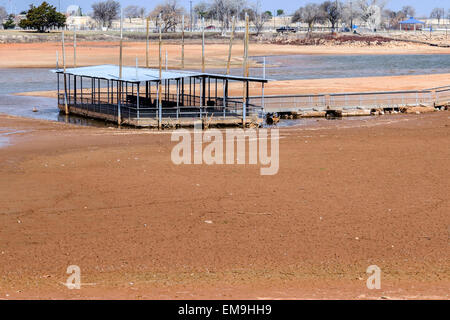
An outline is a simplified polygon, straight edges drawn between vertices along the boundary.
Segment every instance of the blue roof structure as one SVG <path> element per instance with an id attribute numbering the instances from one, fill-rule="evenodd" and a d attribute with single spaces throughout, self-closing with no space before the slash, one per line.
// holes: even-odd
<path id="1" fill-rule="evenodd" d="M 118 80 L 137 83 L 143 81 L 152 81 L 171 80 L 192 77 L 200 77 L 202 76 L 239 81 L 267 82 L 270 80 L 266 79 L 253 77 L 244 77 L 221 74 L 213 74 L 193 71 L 177 70 L 162 70 L 161 79 L 159 76 L 159 69 L 140 68 L 125 66 L 122 67 L 122 78 L 119 78 L 119 66 L 115 65 L 98 65 L 96 66 L 90 66 L 74 68 L 67 68 L 65 73 L 77 76 L 81 76 L 95 78 L 99 78 L 109 80 Z M 50 71 L 57 73 L 64 73 L 63 69 L 52 70 Z"/>
<path id="2" fill-rule="evenodd" d="M 425 24 L 425 22 L 420 21 L 412 17 L 409 18 L 409 19 L 399 22 L 399 24 Z"/>

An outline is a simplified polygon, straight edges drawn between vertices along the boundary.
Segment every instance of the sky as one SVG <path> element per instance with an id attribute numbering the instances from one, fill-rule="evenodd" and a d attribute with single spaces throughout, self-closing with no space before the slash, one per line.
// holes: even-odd
<path id="1" fill-rule="evenodd" d="M 450 0 L 387 0 L 387 8 L 394 10 L 399 10 L 403 6 L 410 5 L 416 8 L 416 16 L 421 17 L 428 17 L 432 9 L 436 7 L 448 9 L 450 9 Z M 284 0 L 280 6 L 280 0 L 259 0 L 264 11 L 269 10 L 273 12 L 277 9 L 283 9 L 287 13 L 291 13 L 300 7 L 307 3 L 314 2 L 319 3 L 324 1 L 322 0 Z M 44 0 L 0 0 L 0 6 L 4 6 L 9 12 L 11 7 L 17 13 L 27 9 L 30 4 L 38 5 Z M 100 0 L 45 0 L 49 3 L 57 7 L 57 9 L 60 1 L 64 12 L 68 5 L 75 4 L 79 5 L 84 13 L 91 12 L 91 4 Z M 145 7 L 151 9 L 164 0 L 155 0 L 151 1 L 147 0 L 119 0 L 123 7 L 131 4 Z M 185 7 L 188 12 L 189 9 L 189 0 L 177 0 L 181 5 Z M 202 0 L 193 0 L 193 6 Z M 256 2 L 256 0 L 248 0 L 251 2 Z"/>

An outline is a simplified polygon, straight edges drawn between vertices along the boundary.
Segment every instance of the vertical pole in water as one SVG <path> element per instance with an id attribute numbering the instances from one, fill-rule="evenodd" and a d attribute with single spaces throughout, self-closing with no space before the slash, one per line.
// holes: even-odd
<path id="1" fill-rule="evenodd" d="M 139 109 L 140 105 L 140 84 L 141 83 L 137 82 L 137 101 L 136 105 L 137 113 L 137 119 L 139 123 L 140 113 Z M 138 58 L 136 55 L 136 80 L 138 80 Z"/>
<path id="2" fill-rule="evenodd" d="M 262 84 L 262 104 L 263 112 L 265 112 L 265 108 L 264 93 L 264 81 Z M 264 55 L 263 60 L 263 79 L 266 79 L 266 59 Z"/>
<path id="3" fill-rule="evenodd" d="M 138 123 L 139 125 L 140 113 L 140 109 L 139 111 L 140 105 L 140 83 L 137 83 L 137 117 Z"/>
<path id="4" fill-rule="evenodd" d="M 181 62 L 181 69 L 184 69 L 184 14 L 182 17 L 182 34 L 181 32 L 182 39 Z"/>
<path id="5" fill-rule="evenodd" d="M 165 53 L 165 71 L 168 71 L 168 53 L 166 48 Z"/>
<path id="6" fill-rule="evenodd" d="M 136 55 L 135 73 L 136 80 L 138 80 L 138 58 Z"/>
<path id="7" fill-rule="evenodd" d="M 203 74 L 205 71 L 205 42 L 204 25 L 204 19 L 202 16 L 202 69 L 201 69 Z"/>
<path id="8" fill-rule="evenodd" d="M 65 37 L 64 30 L 63 28 L 62 35 L 62 47 L 63 61 L 64 79 L 64 96 L 65 110 L 65 114 L 68 115 L 69 113 L 67 94 L 67 83 L 66 70 L 65 51 L 65 44 L 64 39 Z"/>
<path id="9" fill-rule="evenodd" d="M 177 98 L 176 98 L 177 114 L 177 120 L 179 117 L 179 79 L 177 79 L 176 86 L 176 94 Z"/>
<path id="10" fill-rule="evenodd" d="M 200 84 L 199 82 L 200 88 L 199 96 L 200 98 L 200 120 L 202 117 L 203 99 L 203 78 L 200 78 Z M 194 90 L 195 88 L 195 80 L 194 82 Z"/>
<path id="11" fill-rule="evenodd" d="M 232 47 L 233 39 L 235 31 L 235 28 L 236 18 L 234 15 L 232 23 L 232 30 L 230 36 L 229 48 L 228 55 L 227 65 L 226 74 L 228 75 L 230 71 L 230 67 L 232 51 Z"/>
<path id="12" fill-rule="evenodd" d="M 223 116 L 225 119 L 226 113 L 226 102 L 227 104 L 226 99 L 226 82 L 227 81 L 223 80 Z"/>
<path id="13" fill-rule="evenodd" d="M 121 98 L 122 84 L 119 79 L 122 79 L 123 55 L 123 23 L 122 10 L 121 8 L 120 23 L 120 43 L 119 64 L 119 72 L 118 93 L 118 115 L 117 117 L 118 125 L 122 124 L 121 123 Z"/>
<path id="14" fill-rule="evenodd" d="M 247 13 L 246 12 L 245 19 L 245 27 L 244 48 L 244 77 L 248 77 L 248 49 L 249 27 L 249 18 Z M 248 82 L 244 80 L 243 97 L 243 111 L 242 109 L 243 114 L 242 117 L 243 125 L 245 128 L 246 118 L 247 96 L 248 86 Z"/>
<path id="15" fill-rule="evenodd" d="M 162 40 L 161 19 L 161 13 L 159 16 L 159 73 L 158 94 L 158 128 L 160 129 L 162 125 L 162 99 L 161 95 L 162 73 Z"/>
<path id="16" fill-rule="evenodd" d="M 74 68 L 78 67 L 77 66 L 77 62 L 76 61 L 77 57 L 76 52 L 77 46 L 76 29 L 76 27 L 74 27 L 74 37 L 73 39 L 74 43 L 73 48 L 74 46 Z"/>
<path id="17" fill-rule="evenodd" d="M 146 22 L 146 68 L 149 68 L 149 17 L 147 17 Z"/>

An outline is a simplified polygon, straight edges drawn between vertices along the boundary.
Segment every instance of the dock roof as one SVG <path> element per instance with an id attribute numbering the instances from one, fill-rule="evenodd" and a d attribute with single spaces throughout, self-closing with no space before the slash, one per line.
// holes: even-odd
<path id="1" fill-rule="evenodd" d="M 399 24 L 425 24 L 425 22 L 420 21 L 412 17 L 409 18 L 409 19 L 399 22 Z"/>
<path id="2" fill-rule="evenodd" d="M 119 66 L 115 65 L 98 65 L 96 66 L 92 66 L 73 68 L 67 68 L 65 73 L 71 75 L 112 80 L 118 80 L 129 82 L 135 82 L 135 83 L 148 81 L 171 80 L 192 77 L 208 77 L 223 79 L 242 81 L 261 82 L 268 82 L 268 79 L 249 77 L 244 77 L 221 74 L 202 73 L 202 72 L 179 70 L 162 70 L 162 75 L 159 79 L 159 69 L 155 69 L 124 66 L 122 68 L 122 77 L 119 79 Z M 56 73 L 64 73 L 63 69 L 51 70 Z"/>

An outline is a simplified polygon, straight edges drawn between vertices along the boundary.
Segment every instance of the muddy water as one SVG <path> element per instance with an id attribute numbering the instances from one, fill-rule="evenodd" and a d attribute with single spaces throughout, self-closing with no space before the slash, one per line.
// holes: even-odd
<path id="1" fill-rule="evenodd" d="M 266 65 L 271 67 L 266 67 L 266 77 L 270 79 L 279 80 L 314 79 L 333 78 L 368 77 L 379 76 L 414 75 L 445 73 L 450 73 L 450 55 L 446 54 L 440 54 L 422 55 L 413 54 L 409 55 L 302 55 L 266 56 Z M 250 75 L 256 77 L 263 77 L 262 68 L 250 68 Z M 230 71 L 235 75 L 242 75 L 242 68 L 237 68 Z M 253 57 L 252 59 L 261 64 L 263 63 L 263 57 Z M 216 69 L 216 72 L 222 72 L 225 70 Z"/>
<path id="2" fill-rule="evenodd" d="M 56 90 L 56 75 L 46 68 L 15 68 L 1 69 L 0 67 L 0 94 L 16 93 L 21 92 Z"/>
<path id="3" fill-rule="evenodd" d="M 270 56 L 266 57 L 266 64 L 271 67 L 266 67 L 266 77 L 270 79 L 279 80 L 326 78 L 384 76 L 418 74 L 450 73 L 450 55 L 415 55 L 302 55 Z M 66 122 L 91 126 L 116 126 L 111 123 L 71 115 L 67 117 L 60 114 L 57 105 L 56 99 L 26 96 L 15 96 L 10 94 L 21 92 L 56 90 L 56 75 L 46 68 L 13 68 L 9 69 L 0 69 L 0 113 L 56 121 Z M 278 126 L 288 126 L 308 123 L 304 118 L 300 120 L 282 120 Z M 262 68 L 251 68 L 250 75 L 257 77 L 262 76 Z M 232 74 L 239 75 L 243 72 L 241 67 L 230 70 Z M 213 73 L 223 73 L 224 69 L 208 69 L 207 71 Z M 257 62 L 262 63 L 262 57 L 253 57 Z M 38 112 L 33 112 L 33 108 L 37 108 Z"/>
<path id="4" fill-rule="evenodd" d="M 25 96 L 20 96 L 5 94 L 0 94 L 0 113 L 3 113 L 11 115 L 31 118 L 63 122 L 87 126 L 106 127 L 114 127 L 114 124 L 103 121 L 72 115 L 67 116 L 61 113 L 58 108 L 56 99 L 52 98 Z M 36 112 L 32 110 L 37 110 Z"/>

